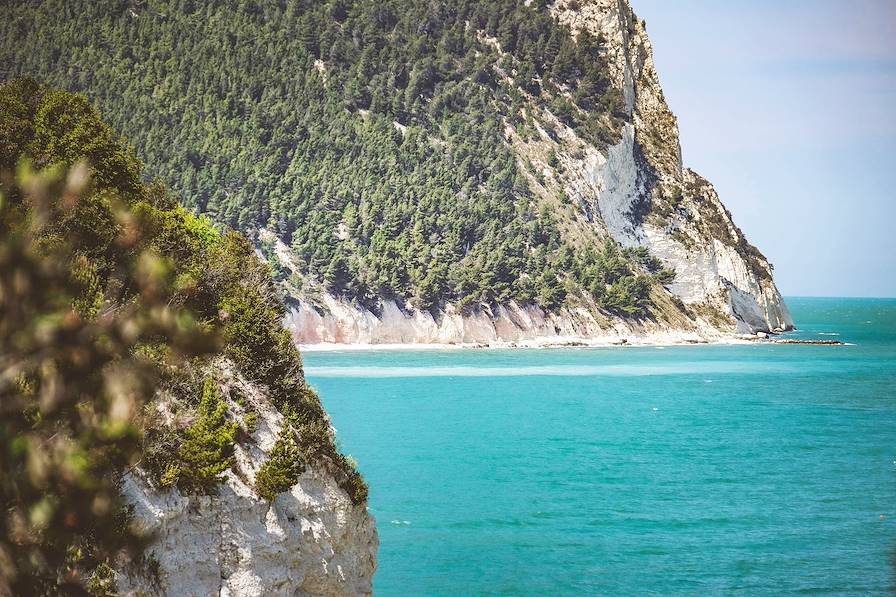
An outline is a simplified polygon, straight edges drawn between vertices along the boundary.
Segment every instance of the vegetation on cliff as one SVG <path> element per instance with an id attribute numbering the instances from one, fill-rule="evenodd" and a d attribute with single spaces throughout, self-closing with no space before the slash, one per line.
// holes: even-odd
<path id="1" fill-rule="evenodd" d="M 160 485 L 176 485 L 183 492 L 210 492 L 231 463 L 238 422 L 242 420 L 214 377 L 218 362 L 232 362 L 241 375 L 268 392 L 299 440 L 296 461 L 317 463 L 331 470 L 357 504 L 366 500 L 366 487 L 349 460 L 335 450 L 327 418 L 316 395 L 305 384 L 299 354 L 280 325 L 283 310 L 266 266 L 255 259 L 253 246 L 235 232 L 219 232 L 207 221 L 181 209 L 161 186 L 142 183 L 140 164 L 84 97 L 46 88 L 27 78 L 0 87 L 0 500 L 5 514 L 0 519 L 0 593 L 53 594 L 109 591 L 108 569 L 139 557 L 140 538 L 133 534 L 118 485 L 124 472 L 139 465 Z M 161 421 L 151 403 L 161 395 L 178 404 L 184 416 L 169 424 Z"/>
<path id="2" fill-rule="evenodd" d="M 587 292 L 600 306 L 622 315 L 641 314 L 649 301 L 650 278 L 628 255 L 603 251 L 603 240 L 595 237 L 589 251 L 572 245 L 561 235 L 561 221 L 532 193 L 530 177 L 507 144 L 506 127 L 512 125 L 523 138 L 536 134 L 533 114 L 545 108 L 599 148 L 616 141 L 627 116 L 620 91 L 608 77 L 602 40 L 582 33 L 576 39 L 550 16 L 545 0 L 454 1 L 450 2 L 305 0 L 295 2 L 156 0 L 144 3 L 43 1 L 0 7 L 0 64 L 8 65 L 0 77 L 32 73 L 56 85 L 88 94 L 132 141 L 152 174 L 160 177 L 192 207 L 220 222 L 251 234 L 264 226 L 293 248 L 302 271 L 293 286 L 306 280 L 375 309 L 381 297 L 409 300 L 420 309 L 437 309 L 450 301 L 465 309 L 513 300 L 554 310 Z"/>

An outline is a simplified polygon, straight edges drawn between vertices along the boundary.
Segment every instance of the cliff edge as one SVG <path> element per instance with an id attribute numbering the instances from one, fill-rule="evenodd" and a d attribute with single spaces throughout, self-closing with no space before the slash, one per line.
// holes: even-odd
<path id="1" fill-rule="evenodd" d="M 791 316 L 773 280 L 771 264 L 746 239 L 708 181 L 683 166 L 676 118 L 667 106 L 653 61 L 653 53 L 644 22 L 635 15 L 627 0 L 592 0 L 588 2 L 559 1 L 551 8 L 556 17 L 577 34 L 586 30 L 607 40 L 606 51 L 613 78 L 623 91 L 630 122 L 626 124 L 622 141 L 605 152 L 583 160 L 569 158 L 571 175 L 562 178 L 565 190 L 590 209 L 602 227 L 623 246 L 643 246 L 677 272 L 669 290 L 688 305 L 708 304 L 734 319 L 737 332 L 787 330 L 793 327 Z"/>

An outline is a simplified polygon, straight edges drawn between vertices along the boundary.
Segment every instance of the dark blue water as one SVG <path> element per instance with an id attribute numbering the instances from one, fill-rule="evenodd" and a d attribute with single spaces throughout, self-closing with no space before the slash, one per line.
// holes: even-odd
<path id="1" fill-rule="evenodd" d="M 371 487 L 370 510 L 377 517 L 381 543 L 375 589 L 379 595 L 786 594 L 893 594 L 896 581 L 896 300 L 844 299 L 788 299 L 802 337 L 839 339 L 853 346 L 771 345 L 492 351 L 305 353 L 307 372 L 331 414 L 345 451 L 356 457 Z"/>

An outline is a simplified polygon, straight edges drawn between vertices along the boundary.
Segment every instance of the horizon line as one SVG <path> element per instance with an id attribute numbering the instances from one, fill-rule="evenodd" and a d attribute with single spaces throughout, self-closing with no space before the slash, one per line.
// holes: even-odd
<path id="1" fill-rule="evenodd" d="M 896 296 L 874 296 L 852 295 L 819 295 L 797 294 L 782 294 L 782 296 L 785 300 L 791 298 L 806 298 L 829 299 L 863 299 L 886 300 L 896 300 Z"/>

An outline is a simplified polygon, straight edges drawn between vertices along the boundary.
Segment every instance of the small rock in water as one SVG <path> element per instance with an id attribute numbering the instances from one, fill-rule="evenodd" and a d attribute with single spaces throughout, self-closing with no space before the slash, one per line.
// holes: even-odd
<path id="1" fill-rule="evenodd" d="M 767 333 L 763 331 L 759 331 L 755 333 L 758 338 L 764 338 L 762 339 L 768 338 L 768 333 Z"/>

